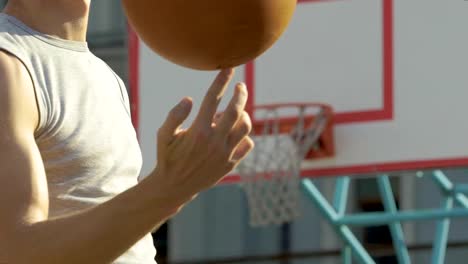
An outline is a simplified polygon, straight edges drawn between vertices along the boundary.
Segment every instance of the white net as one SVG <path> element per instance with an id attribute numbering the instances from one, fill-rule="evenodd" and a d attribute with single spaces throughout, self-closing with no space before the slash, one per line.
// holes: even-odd
<path id="1" fill-rule="evenodd" d="M 241 176 L 241 186 L 246 193 L 249 209 L 251 226 L 264 226 L 272 224 L 281 224 L 292 221 L 300 215 L 300 179 L 301 163 L 309 151 L 315 144 L 326 127 L 328 121 L 328 117 L 325 110 L 315 105 L 309 105 L 283 106 L 280 105 L 256 110 L 256 118 L 263 120 L 261 133 L 253 136 L 256 146 L 252 154 L 240 164 L 238 170 Z M 280 115 L 287 107 L 289 112 L 294 109 L 298 118 L 288 133 L 284 135 Z M 309 108 L 314 108 L 316 114 L 313 122 L 307 125 L 306 118 Z"/>

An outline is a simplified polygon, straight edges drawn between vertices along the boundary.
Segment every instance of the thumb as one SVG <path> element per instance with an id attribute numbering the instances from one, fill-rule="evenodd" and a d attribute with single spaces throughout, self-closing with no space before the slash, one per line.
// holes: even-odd
<path id="1" fill-rule="evenodd" d="M 185 98 L 174 107 L 169 113 L 165 121 L 161 127 L 158 132 L 158 141 L 163 142 L 170 142 L 173 137 L 179 128 L 189 115 L 191 111 L 192 107 L 192 98 Z"/>

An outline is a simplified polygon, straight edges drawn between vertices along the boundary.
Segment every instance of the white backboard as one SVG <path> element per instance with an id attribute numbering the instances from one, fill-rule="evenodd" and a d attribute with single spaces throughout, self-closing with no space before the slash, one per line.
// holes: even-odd
<path id="1" fill-rule="evenodd" d="M 361 0 L 311 1 L 299 1 L 295 16 L 288 30 L 275 46 L 257 60 L 237 69 L 236 80 L 246 82 L 250 90 L 250 105 L 284 102 L 323 102 L 332 105 L 336 113 L 334 130 L 336 153 L 334 157 L 303 163 L 303 176 L 347 175 L 468 165 L 468 123 L 465 118 L 468 110 L 468 2 L 460 0 Z M 144 159 L 143 175 L 152 169 L 156 158 L 156 131 L 164 120 L 167 112 L 184 96 L 193 96 L 196 105 L 195 112 L 215 73 L 190 70 L 172 64 L 158 57 L 142 43 L 133 38 L 131 48 L 133 77 L 131 88 L 134 116 L 138 128 Z M 235 181 L 235 175 L 228 179 Z"/>

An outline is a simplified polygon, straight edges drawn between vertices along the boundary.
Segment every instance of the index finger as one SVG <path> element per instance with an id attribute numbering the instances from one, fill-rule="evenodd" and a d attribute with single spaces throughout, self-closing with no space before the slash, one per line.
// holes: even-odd
<path id="1" fill-rule="evenodd" d="M 207 128 L 210 128 L 212 124 L 214 116 L 221 100 L 229 83 L 232 79 L 234 74 L 234 70 L 230 68 L 221 71 L 217 76 L 208 90 L 204 98 L 202 103 L 198 114 L 194 122 L 194 126 L 199 126 Z"/>

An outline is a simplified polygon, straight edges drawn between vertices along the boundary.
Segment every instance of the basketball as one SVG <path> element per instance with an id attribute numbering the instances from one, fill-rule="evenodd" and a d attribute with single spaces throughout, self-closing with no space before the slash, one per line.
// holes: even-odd
<path id="1" fill-rule="evenodd" d="M 199 70 L 214 70 L 238 66 L 248 62 L 261 55 L 273 45 L 285 31 L 293 16 L 297 0 L 169 0 L 123 0 L 123 7 L 130 24 L 144 43 L 160 56 L 178 65 Z"/>

